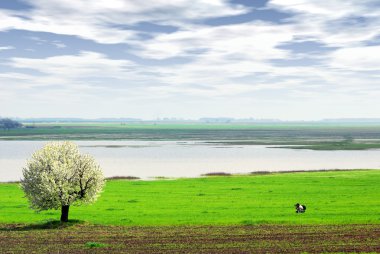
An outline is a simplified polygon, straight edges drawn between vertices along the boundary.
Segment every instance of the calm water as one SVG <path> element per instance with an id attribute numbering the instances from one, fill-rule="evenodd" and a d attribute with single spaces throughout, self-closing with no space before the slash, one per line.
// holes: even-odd
<path id="1" fill-rule="evenodd" d="M 264 146 L 249 145 L 245 146 L 240 145 L 234 146 L 219 146 L 207 144 L 201 142 L 149 141 L 78 141 L 81 151 L 93 155 L 102 167 L 106 176 L 135 176 L 146 178 L 158 176 L 173 177 L 195 177 L 205 173 L 214 172 L 245 173 L 256 171 L 277 171 L 300 170 L 333 169 L 380 168 L 380 150 L 358 151 L 316 151 L 268 148 Z M 0 181 L 10 181 L 19 180 L 22 175 L 22 168 L 33 152 L 42 147 L 45 141 L 0 141 Z"/>

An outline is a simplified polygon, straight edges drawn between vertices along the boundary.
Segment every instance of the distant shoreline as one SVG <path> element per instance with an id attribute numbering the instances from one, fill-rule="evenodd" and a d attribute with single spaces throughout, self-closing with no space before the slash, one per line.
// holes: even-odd
<path id="1" fill-rule="evenodd" d="M 276 148 L 295 149 L 324 150 L 361 150 L 380 149 L 380 123 L 289 123 L 285 122 L 277 123 L 173 123 L 103 123 L 97 123 L 70 122 L 65 123 L 24 123 L 24 127 L 5 130 L 0 128 L 0 141 L 19 141 L 28 140 L 39 141 L 62 140 L 94 141 L 193 141 L 206 142 L 210 144 L 227 146 L 234 145 L 257 145 L 276 146 Z"/>
<path id="2" fill-rule="evenodd" d="M 147 178 L 149 179 L 142 178 L 135 176 L 113 176 L 105 177 L 105 179 L 109 181 L 116 180 L 143 181 L 168 180 L 189 179 L 193 179 L 205 177 L 239 177 L 261 175 L 289 174 L 304 173 L 327 172 L 346 172 L 369 171 L 375 171 L 380 169 L 372 168 L 374 169 L 329 169 L 297 170 L 291 171 L 293 170 L 279 171 L 254 171 L 247 173 L 239 173 L 217 172 L 211 172 L 199 175 L 198 177 L 176 177 L 154 176 Z M 0 181 L 0 184 L 10 184 L 14 183 L 16 184 L 21 182 L 19 181 Z"/>

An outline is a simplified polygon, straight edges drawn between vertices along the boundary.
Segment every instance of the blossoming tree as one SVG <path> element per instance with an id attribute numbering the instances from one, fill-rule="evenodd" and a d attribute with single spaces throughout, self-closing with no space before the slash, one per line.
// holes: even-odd
<path id="1" fill-rule="evenodd" d="M 47 144 L 40 150 L 34 153 L 23 170 L 23 178 L 21 181 L 21 186 L 30 203 L 31 208 L 38 211 L 61 208 L 61 222 L 68 222 L 69 207 L 73 204 L 79 205 L 95 202 L 105 183 L 101 169 L 94 159 L 89 155 L 80 154 L 77 145 L 71 142 L 65 142 L 52 142 Z"/>

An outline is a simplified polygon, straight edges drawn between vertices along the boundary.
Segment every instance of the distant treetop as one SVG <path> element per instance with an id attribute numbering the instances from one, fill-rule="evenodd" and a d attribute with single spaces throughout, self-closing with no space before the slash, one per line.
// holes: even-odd
<path id="1" fill-rule="evenodd" d="M 16 121 L 12 120 L 8 118 L 0 118 L 0 128 L 7 130 L 14 128 L 17 128 L 22 127 L 22 124 Z"/>

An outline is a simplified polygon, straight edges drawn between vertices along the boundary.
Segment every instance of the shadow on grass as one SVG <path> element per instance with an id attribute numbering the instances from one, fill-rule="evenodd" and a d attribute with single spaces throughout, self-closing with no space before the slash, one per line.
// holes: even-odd
<path id="1" fill-rule="evenodd" d="M 58 220 L 50 220 L 41 223 L 33 224 L 9 224 L 1 225 L 0 223 L 0 231 L 24 231 L 39 230 L 60 229 L 68 228 L 77 225 L 84 224 L 85 222 L 86 221 L 78 220 L 68 220 L 70 221 L 64 223 Z"/>

